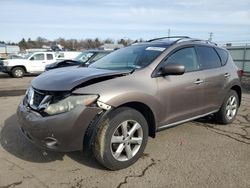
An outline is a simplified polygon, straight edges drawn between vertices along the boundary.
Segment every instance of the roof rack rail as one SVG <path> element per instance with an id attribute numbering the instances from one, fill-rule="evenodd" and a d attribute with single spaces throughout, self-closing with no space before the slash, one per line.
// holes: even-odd
<path id="1" fill-rule="evenodd" d="M 212 42 L 208 40 L 197 39 L 188 37 L 189 36 L 171 36 L 167 37 L 163 37 L 151 39 L 146 42 L 158 41 L 156 40 L 171 39 L 175 38 L 178 40 L 173 41 L 172 45 L 173 44 L 175 44 L 179 42 L 186 42 L 184 41 L 193 42 L 203 42 L 207 44 L 213 44 L 217 46 L 218 46 L 217 43 Z"/>
<path id="2" fill-rule="evenodd" d="M 207 44 L 213 44 L 217 46 L 217 43 L 211 42 L 213 41 L 199 39 L 191 38 L 187 39 L 188 42 L 203 42 Z M 184 41 L 180 41 L 183 39 L 179 40 L 178 40 L 173 43 L 175 43 L 182 42 L 186 42 Z"/>
<path id="3" fill-rule="evenodd" d="M 175 41 L 175 42 L 181 39 L 185 39 L 183 38 L 188 39 L 190 39 L 190 37 L 186 36 L 171 36 L 167 37 L 163 37 L 151 39 L 146 42 L 150 42 L 158 40 L 167 39 L 178 38 L 180 38 Z"/>

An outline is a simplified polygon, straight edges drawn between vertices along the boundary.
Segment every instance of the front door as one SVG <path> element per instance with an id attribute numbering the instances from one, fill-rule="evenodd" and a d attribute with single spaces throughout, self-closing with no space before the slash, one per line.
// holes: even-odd
<path id="1" fill-rule="evenodd" d="M 44 71 L 45 63 L 46 65 L 45 54 L 43 53 L 37 53 L 32 56 L 30 58 L 28 64 L 29 62 L 30 72 L 35 73 L 43 72 Z"/>
<path id="2" fill-rule="evenodd" d="M 167 58 L 162 64 L 181 64 L 185 66 L 185 73 L 182 75 L 170 76 L 158 77 L 158 95 L 160 95 L 161 101 L 164 101 L 165 111 L 165 116 L 164 121 L 160 122 L 160 126 L 168 125 L 174 123 L 186 120 L 202 114 L 203 108 L 202 103 L 204 99 L 204 75 L 200 70 L 200 66 L 199 62 L 197 58 L 196 52 L 194 47 L 190 46 L 179 49 L 172 53 Z"/>

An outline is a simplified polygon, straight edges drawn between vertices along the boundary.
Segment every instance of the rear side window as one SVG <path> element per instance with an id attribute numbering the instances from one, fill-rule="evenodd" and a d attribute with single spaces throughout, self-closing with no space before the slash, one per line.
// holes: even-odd
<path id="1" fill-rule="evenodd" d="M 225 65 L 228 59 L 228 52 L 226 50 L 218 48 L 216 48 L 216 50 L 219 55 L 220 56 L 222 65 Z"/>
<path id="2" fill-rule="evenodd" d="M 200 67 L 197 60 L 196 55 L 195 49 L 192 47 L 188 47 L 179 50 L 175 52 L 167 58 L 164 62 L 165 66 L 167 64 L 180 64 L 185 66 L 185 72 L 190 72 L 199 70 Z"/>
<path id="3" fill-rule="evenodd" d="M 47 60 L 53 60 L 53 55 L 51 54 L 47 54 Z"/>
<path id="4" fill-rule="evenodd" d="M 219 57 L 214 48 L 205 46 L 197 46 L 197 52 L 199 56 L 200 63 L 202 67 L 202 69 L 209 69 L 221 67 L 221 62 Z"/>

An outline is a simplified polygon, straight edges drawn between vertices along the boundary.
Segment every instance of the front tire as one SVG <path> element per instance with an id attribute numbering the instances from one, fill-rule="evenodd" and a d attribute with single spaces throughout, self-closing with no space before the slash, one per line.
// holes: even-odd
<path id="1" fill-rule="evenodd" d="M 220 123 L 223 124 L 229 124 L 233 122 L 237 114 L 239 105 L 239 98 L 237 93 L 233 90 L 231 90 L 226 97 L 220 109 L 215 115 L 216 120 Z"/>
<path id="2" fill-rule="evenodd" d="M 23 68 L 21 67 L 16 67 L 12 69 L 11 74 L 14 78 L 22 78 L 23 77 L 25 72 Z"/>
<path id="3" fill-rule="evenodd" d="M 94 155 L 100 164 L 111 170 L 117 170 L 129 167 L 131 165 L 137 161 L 142 155 L 146 145 L 148 137 L 148 126 L 147 122 L 142 114 L 136 110 L 126 107 L 122 107 L 114 110 L 109 113 L 107 118 L 106 118 L 101 122 L 99 127 L 94 138 L 93 151 Z"/>

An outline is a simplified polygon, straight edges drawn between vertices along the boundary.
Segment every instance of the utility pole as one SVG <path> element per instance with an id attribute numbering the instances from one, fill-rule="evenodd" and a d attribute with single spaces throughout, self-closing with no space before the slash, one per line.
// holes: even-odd
<path id="1" fill-rule="evenodd" d="M 209 35 L 209 39 L 207 39 L 211 42 L 212 41 L 213 33 L 214 32 L 210 32 Z"/>
<path id="2" fill-rule="evenodd" d="M 168 37 L 171 37 L 170 36 L 170 27 L 168 30 Z M 167 39 L 170 40 L 169 38 Z"/>

